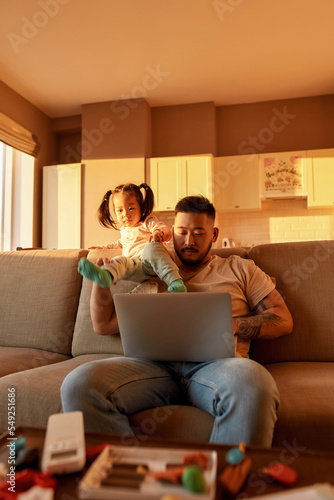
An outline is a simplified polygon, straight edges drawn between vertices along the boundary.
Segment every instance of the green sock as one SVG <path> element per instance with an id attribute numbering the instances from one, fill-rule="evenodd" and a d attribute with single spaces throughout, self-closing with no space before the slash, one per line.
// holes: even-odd
<path id="1" fill-rule="evenodd" d="M 174 292 L 181 293 L 187 292 L 187 289 L 182 279 L 176 279 L 178 280 L 174 280 L 168 287 L 168 291 L 170 292 Z"/>
<path id="2" fill-rule="evenodd" d="M 85 258 L 82 258 L 79 262 L 78 269 L 79 273 L 88 279 L 94 282 L 98 285 L 103 288 L 109 288 L 113 282 L 113 278 L 111 274 L 106 270 L 102 269 Z"/>

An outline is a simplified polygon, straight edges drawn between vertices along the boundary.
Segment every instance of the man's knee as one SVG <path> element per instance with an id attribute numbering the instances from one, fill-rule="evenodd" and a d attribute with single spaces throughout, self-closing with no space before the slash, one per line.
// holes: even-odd
<path id="1" fill-rule="evenodd" d="M 232 358 L 230 364 L 224 372 L 223 382 L 229 389 L 231 394 L 238 395 L 242 398 L 248 398 L 251 400 L 261 402 L 270 401 L 274 400 L 278 406 L 279 395 L 276 384 L 270 373 L 260 364 L 252 360 L 244 358 Z"/>
<path id="2" fill-rule="evenodd" d="M 249 362 L 245 363 L 243 378 L 243 386 L 254 402 L 257 401 L 259 405 L 260 403 L 272 405 L 270 404 L 274 403 L 277 409 L 279 402 L 279 393 L 275 382 L 269 371 L 260 364 L 251 360 L 244 360 Z"/>
<path id="3" fill-rule="evenodd" d="M 64 411 L 70 411 L 66 408 L 73 404 L 78 404 L 89 387 L 93 384 L 96 377 L 94 374 L 96 370 L 93 363 L 86 363 L 78 367 L 71 371 L 65 378 L 62 383 L 60 391 L 63 405 Z"/>

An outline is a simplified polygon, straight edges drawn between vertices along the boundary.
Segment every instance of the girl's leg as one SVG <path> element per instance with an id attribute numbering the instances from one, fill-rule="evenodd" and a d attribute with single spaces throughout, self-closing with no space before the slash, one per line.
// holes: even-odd
<path id="1" fill-rule="evenodd" d="M 185 292 L 187 291 L 179 272 L 178 266 L 173 260 L 163 243 L 159 242 L 149 242 L 144 248 L 142 256 L 142 263 L 143 269 L 148 275 L 152 276 L 156 275 L 168 285 L 168 291 Z"/>
<path id="2" fill-rule="evenodd" d="M 78 270 L 83 276 L 104 288 L 109 288 L 111 284 L 123 279 L 128 279 L 135 282 L 140 283 L 146 280 L 151 276 L 157 276 L 168 285 L 168 290 L 172 292 L 186 292 L 187 290 L 180 276 L 178 267 L 171 257 L 164 245 L 159 242 L 152 242 L 145 245 L 141 260 L 137 257 L 130 258 L 123 256 L 114 257 L 111 262 L 100 267 L 91 262 L 86 258 L 82 258 L 79 263 Z"/>
<path id="3" fill-rule="evenodd" d="M 81 274 L 98 285 L 103 288 L 109 288 L 112 284 L 122 279 L 127 279 L 131 276 L 132 280 L 140 283 L 148 278 L 141 269 L 141 262 L 139 258 L 130 258 L 123 256 L 116 256 L 109 264 L 105 264 L 100 267 L 87 259 L 88 258 L 82 258 L 79 263 L 78 269 Z"/>
<path id="4" fill-rule="evenodd" d="M 279 394 L 275 383 L 269 372 L 262 366 L 254 361 L 243 358 L 229 358 L 201 364 L 194 368 L 190 365 L 190 369 L 186 375 L 189 379 L 188 388 L 188 399 L 191 404 L 204 410 L 213 415 L 215 419 L 210 441 L 216 443 L 237 444 L 242 441 L 249 445 L 269 447 L 271 446 L 276 416 L 276 412 L 279 402 Z"/>
<path id="5" fill-rule="evenodd" d="M 133 358 L 117 357 L 85 363 L 69 373 L 63 382 L 61 389 L 62 406 L 65 412 L 79 410 L 84 413 L 85 431 L 104 432 L 122 435 L 133 435 L 134 433 L 129 424 L 128 415 L 150 408 L 174 404 L 178 401 L 179 389 L 171 373 L 161 364 Z"/>

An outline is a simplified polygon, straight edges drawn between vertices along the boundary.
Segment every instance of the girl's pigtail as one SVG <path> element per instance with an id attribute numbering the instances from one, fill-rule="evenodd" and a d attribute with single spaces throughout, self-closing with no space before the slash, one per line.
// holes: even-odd
<path id="1" fill-rule="evenodd" d="M 109 207 L 110 201 L 110 197 L 113 191 L 109 190 L 104 196 L 100 205 L 98 209 L 98 219 L 101 225 L 107 228 L 112 228 L 117 229 L 117 223 L 113 219 L 111 216 Z"/>
<path id="2" fill-rule="evenodd" d="M 144 183 L 143 183 L 138 186 L 138 187 L 145 190 L 145 195 L 142 208 L 142 220 L 143 220 L 151 214 L 153 210 L 154 206 L 154 194 L 152 190 L 148 184 Z"/>

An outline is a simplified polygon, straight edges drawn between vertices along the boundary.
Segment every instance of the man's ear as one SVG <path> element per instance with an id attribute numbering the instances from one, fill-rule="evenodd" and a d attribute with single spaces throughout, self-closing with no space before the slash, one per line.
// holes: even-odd
<path id="1" fill-rule="evenodd" d="M 218 238 L 219 233 L 219 229 L 218 227 L 214 227 L 213 230 L 213 237 L 212 242 L 216 242 Z"/>

